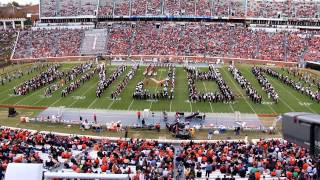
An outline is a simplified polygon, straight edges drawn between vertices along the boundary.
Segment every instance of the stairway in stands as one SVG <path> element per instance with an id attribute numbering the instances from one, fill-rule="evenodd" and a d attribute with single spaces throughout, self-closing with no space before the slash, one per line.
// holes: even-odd
<path id="1" fill-rule="evenodd" d="M 103 29 L 92 29 L 85 31 L 85 36 L 82 42 L 81 47 L 81 55 L 91 55 L 104 54 L 106 53 L 106 49 L 107 33 L 108 35 L 107 30 Z"/>

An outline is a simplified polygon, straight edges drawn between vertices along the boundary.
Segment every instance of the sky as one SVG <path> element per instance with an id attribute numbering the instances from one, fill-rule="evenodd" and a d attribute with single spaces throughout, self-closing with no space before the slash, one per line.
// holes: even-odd
<path id="1" fill-rule="evenodd" d="M 29 4 L 30 3 L 34 4 L 38 4 L 39 2 L 39 0 L 0 0 L 1 3 L 4 4 L 11 3 L 9 2 L 15 1 L 22 5 Z"/>

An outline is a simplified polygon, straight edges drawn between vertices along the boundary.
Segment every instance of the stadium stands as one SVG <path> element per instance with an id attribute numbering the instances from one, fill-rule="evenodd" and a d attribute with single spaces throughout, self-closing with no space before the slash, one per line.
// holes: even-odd
<path id="1" fill-rule="evenodd" d="M 319 169 L 317 166 L 318 160 L 312 159 L 305 149 L 283 140 L 262 140 L 252 144 L 244 142 L 229 142 L 221 141 L 214 143 L 202 143 L 198 144 L 194 143 L 181 143 L 181 152 L 176 159 L 183 164 L 185 170 L 183 175 L 190 178 L 195 177 L 201 178 L 209 177 L 214 179 L 219 177 L 222 178 L 227 175 L 229 178 L 232 177 L 238 179 L 244 178 L 247 179 L 264 179 L 263 177 L 268 179 L 275 178 L 302 179 L 312 179 Z"/>
<path id="2" fill-rule="evenodd" d="M 55 29 L 53 30 L 29 30 L 21 31 L 19 36 L 14 58 L 31 58 L 52 57 L 71 56 L 75 56 L 79 55 L 81 42 L 83 38 L 84 34 L 84 30 L 80 29 L 73 30 L 63 29 Z"/>
<path id="3" fill-rule="evenodd" d="M 175 170 L 178 169 L 176 176 L 180 173 L 179 168 L 182 168 L 181 178 L 194 177 L 205 178 L 207 171 L 210 178 L 214 178 L 226 176 L 232 176 L 236 178 L 250 178 L 254 176 L 266 177 L 267 179 L 276 178 L 314 178 L 319 177 L 319 159 L 310 157 L 309 152 L 305 149 L 281 139 L 275 140 L 260 140 L 251 142 L 237 141 L 221 141 L 206 143 L 199 143 L 187 142 L 179 144 L 162 143 L 162 142 L 131 139 L 126 141 L 122 140 L 96 139 L 88 137 L 71 136 L 50 134 L 33 131 L 3 128 L 0 128 L 0 140 L 2 144 L 0 150 L 1 156 L 0 163 L 1 167 L 0 176 L 2 177 L 8 164 L 13 162 L 18 163 L 38 163 L 42 164 L 50 171 L 54 171 L 62 173 L 67 172 L 90 173 L 128 174 L 133 178 L 138 176 L 153 179 L 157 177 L 168 178 L 173 178 Z"/>
<path id="4" fill-rule="evenodd" d="M 44 17 L 67 16 L 86 15 L 96 15 L 95 10 L 98 10 L 98 15 L 101 16 L 159 16 L 163 15 L 170 16 L 192 16 L 190 17 L 204 16 L 208 17 L 212 16 L 229 17 L 229 16 L 236 17 L 274 18 L 290 17 L 295 18 L 314 18 L 319 17 L 320 9 L 320 1 L 314 1 L 282 0 L 265 0 L 261 1 L 257 0 L 247 0 L 247 4 L 245 0 L 214 0 L 216 1 L 208 0 L 122 0 L 118 1 L 112 0 L 100 0 L 99 5 L 97 0 L 92 1 L 86 0 L 41 0 L 41 15 Z"/>
<path id="5" fill-rule="evenodd" d="M 58 17 L 79 16 L 92 16 L 96 15 L 96 11 L 98 7 L 98 2 L 97 0 L 91 1 L 93 0 L 41 0 L 40 6 L 41 10 L 41 16 L 46 17 Z"/>
<path id="6" fill-rule="evenodd" d="M 253 30 L 240 24 L 214 23 L 209 24 L 196 22 L 188 23 L 154 22 L 116 22 L 108 24 L 104 23 L 98 24 L 98 29 L 84 31 L 83 29 L 73 30 L 69 29 L 37 30 L 27 30 L 20 33 L 14 58 L 32 58 L 51 57 L 78 56 L 82 54 L 95 54 L 100 53 L 108 55 L 162 55 L 185 56 L 251 58 L 256 59 L 297 62 L 303 59 L 308 60 L 315 61 L 320 59 L 320 55 L 319 51 L 320 45 L 320 38 L 316 31 L 299 32 L 277 31 L 271 32 L 263 30 Z"/>

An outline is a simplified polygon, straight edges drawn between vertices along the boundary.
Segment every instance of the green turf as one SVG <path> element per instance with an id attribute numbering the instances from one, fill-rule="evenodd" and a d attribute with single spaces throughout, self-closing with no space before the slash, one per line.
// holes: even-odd
<path id="1" fill-rule="evenodd" d="M 149 81 L 145 88 L 155 92 L 160 90 L 158 86 L 150 80 L 146 79 L 142 72 L 146 71 L 144 66 L 140 67 L 137 72 L 135 77 L 129 81 L 128 85 L 122 92 L 117 100 L 111 100 L 110 95 L 116 88 L 118 84 L 122 82 L 125 76 L 132 67 L 128 67 L 122 75 L 118 77 L 116 81 L 105 91 L 100 99 L 96 98 L 96 89 L 98 81 L 98 75 L 86 82 L 79 88 L 64 98 L 61 98 L 61 90 L 54 92 L 51 98 L 43 98 L 45 87 L 22 97 L 11 96 L 13 87 L 17 86 L 22 82 L 29 79 L 40 72 L 35 72 L 0 87 L 0 105 L 17 105 L 40 106 L 46 107 L 53 106 L 57 107 L 59 106 L 85 108 L 100 109 L 133 110 L 138 110 L 149 109 L 157 111 L 184 111 L 189 112 L 193 111 L 208 112 L 230 112 L 239 111 L 245 113 L 270 114 L 278 114 L 293 111 L 298 111 L 315 112 L 320 113 L 320 104 L 310 100 L 307 96 L 300 93 L 288 86 L 283 84 L 278 80 L 271 77 L 265 74 L 265 75 L 275 88 L 280 97 L 279 103 L 275 104 L 268 98 L 266 93 L 262 89 L 255 77 L 251 72 L 251 66 L 242 64 L 236 66 L 243 75 L 253 86 L 263 98 L 263 104 L 255 104 L 246 96 L 245 92 L 233 78 L 226 65 L 220 69 L 222 76 L 225 81 L 237 98 L 233 103 L 214 103 L 204 102 L 190 103 L 188 100 L 187 73 L 180 67 L 176 68 L 176 75 L 174 99 L 170 100 L 149 101 L 143 100 L 135 100 L 131 97 L 136 85 L 139 81 Z M 215 81 L 198 81 L 196 83 L 197 89 L 202 92 L 214 92 L 219 90 Z M 168 69 L 164 68 L 160 68 L 157 73 L 157 77 L 152 77 L 157 80 L 162 80 L 166 78 Z M 61 71 L 66 71 L 76 65 L 76 63 L 62 63 Z M 115 66 L 107 66 L 107 74 L 110 75 L 116 68 Z M 201 71 L 207 71 L 209 68 L 201 68 Z M 277 69 L 278 72 L 285 73 L 281 69 Z"/>

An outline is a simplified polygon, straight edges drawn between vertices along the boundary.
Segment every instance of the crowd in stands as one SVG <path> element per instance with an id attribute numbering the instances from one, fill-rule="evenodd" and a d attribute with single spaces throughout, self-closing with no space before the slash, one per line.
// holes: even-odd
<path id="1" fill-rule="evenodd" d="M 45 1 L 41 1 L 41 6 L 40 4 L 41 11 L 41 15 L 44 17 L 52 17 L 61 16 L 65 17 L 70 16 L 78 16 L 91 15 L 91 16 L 95 15 L 95 13 L 97 9 L 98 1 L 84 0 L 43 0 Z"/>
<path id="2" fill-rule="evenodd" d="M 95 139 L 83 136 L 65 136 L 48 133 L 16 129 L 0 128 L 0 178 L 2 178 L 9 163 L 37 163 L 41 164 L 50 171 L 66 172 L 89 173 L 127 174 L 133 179 L 171 179 L 176 178 L 189 179 L 210 177 L 213 178 L 227 176 L 235 178 L 260 179 L 264 177 L 296 179 L 317 179 L 320 174 L 320 160 L 318 156 L 312 157 L 306 149 L 281 139 L 273 140 L 260 140 L 252 142 L 238 141 L 221 141 L 206 143 L 183 142 L 179 145 L 173 145 L 169 143 L 163 143 L 156 141 L 149 141 L 137 139 L 127 139 L 111 141 L 105 138 L 99 139 Z M 177 170 L 174 178 L 175 168 L 182 166 L 182 173 Z"/>
<path id="3" fill-rule="evenodd" d="M 11 55 L 12 49 L 13 51 L 14 44 L 17 34 L 14 30 L 1 30 L 0 28 L 0 61 L 9 60 Z"/>
<path id="4" fill-rule="evenodd" d="M 8 163 L 39 163 L 49 170 L 58 170 L 71 171 L 79 173 L 97 173 L 120 174 L 128 174 L 133 177 L 137 177 L 141 179 L 154 179 L 161 178 L 172 179 L 174 167 L 173 161 L 174 159 L 174 148 L 171 144 L 161 143 L 154 141 L 148 141 L 136 139 L 124 140 L 120 140 L 112 142 L 107 139 L 94 139 L 86 137 L 70 136 L 60 136 L 52 134 L 45 134 L 33 131 L 8 129 L 0 128 L 0 140 L 1 144 L 0 151 L 0 179 L 2 179 Z"/>
<path id="5" fill-rule="evenodd" d="M 235 98 L 233 94 L 228 86 L 222 78 L 221 74 L 218 69 L 217 70 L 214 66 L 210 65 L 209 67 L 209 71 L 207 72 L 201 72 L 195 67 L 185 67 L 185 71 L 186 70 L 188 75 L 187 77 L 188 81 L 189 99 L 190 102 L 207 102 L 205 101 L 212 102 L 221 102 L 228 103 L 234 101 L 234 97 Z M 196 82 L 197 80 L 202 81 L 207 80 L 211 81 L 215 81 L 217 84 L 220 92 L 201 92 L 197 90 L 196 86 Z"/>
<path id="6" fill-rule="evenodd" d="M 240 86 L 240 87 L 246 91 L 246 95 L 255 103 L 261 103 L 262 101 L 262 96 L 258 94 L 258 92 L 253 88 L 251 84 L 241 73 L 234 65 L 229 65 L 228 69 L 233 76 L 233 77 L 237 82 Z"/>
<path id="7" fill-rule="evenodd" d="M 109 76 L 111 77 L 107 77 L 106 72 L 105 65 L 102 64 L 100 68 L 99 69 L 99 80 L 97 85 L 96 94 L 97 97 L 100 98 L 105 90 L 116 80 L 124 73 L 127 68 L 127 67 L 128 66 L 124 65 L 117 66 L 117 69 Z"/>
<path id="8" fill-rule="evenodd" d="M 15 59 L 24 58 L 35 58 L 50 57 L 73 56 L 78 56 L 80 53 L 80 48 L 82 40 L 84 36 L 84 29 L 54 29 L 48 30 L 42 29 L 40 30 L 27 30 L 21 31 L 19 37 L 14 56 Z"/>
<path id="9" fill-rule="evenodd" d="M 273 178 L 302 179 L 315 179 L 319 178 L 320 172 L 320 160 L 316 158 L 312 158 L 306 149 L 281 139 L 277 140 L 261 140 L 255 143 L 251 144 L 242 141 L 238 142 L 231 142 L 219 141 L 215 143 L 202 143 L 198 144 L 190 142 L 181 144 L 182 149 L 180 154 L 176 156 L 177 163 L 183 164 L 184 168 L 184 175 L 186 179 L 203 178 L 218 178 L 222 179 L 227 178 L 226 176 L 231 179 L 244 178 L 251 180 L 263 179 L 267 177 L 270 179 Z M 211 177 L 214 172 L 215 177 Z"/>
<path id="10" fill-rule="evenodd" d="M 269 32 L 264 30 L 252 30 L 240 24 L 212 23 L 207 23 L 195 22 L 191 23 L 147 22 L 137 22 L 133 23 L 125 22 L 120 23 L 116 22 L 111 25 L 103 24 L 97 26 L 100 28 L 106 28 L 108 31 L 106 39 L 106 55 L 161 55 L 184 56 L 217 57 L 228 57 L 258 59 L 284 61 L 299 61 L 302 59 L 315 61 L 320 59 L 320 54 L 318 50 L 320 47 L 320 39 L 317 31 L 284 32 L 284 31 Z M 32 30 L 22 31 L 20 34 L 15 53 L 13 58 L 31 58 L 52 57 L 75 56 L 80 56 L 80 49 L 82 41 L 84 38 L 84 30 L 58 29 L 52 30 Z"/>
<path id="11" fill-rule="evenodd" d="M 119 84 L 118 85 L 115 91 L 111 93 L 111 99 L 116 99 L 125 88 L 128 84 L 131 79 L 135 76 L 138 69 L 139 69 L 139 65 L 133 65 L 131 69 L 126 75 L 121 83 Z"/>
<path id="12" fill-rule="evenodd" d="M 252 67 L 252 72 L 255 76 L 263 90 L 267 93 L 268 99 L 272 98 L 273 102 L 278 103 L 278 100 L 279 96 L 275 89 L 265 76 L 262 73 L 262 71 L 260 67 L 254 66 L 256 67 Z"/>
<path id="13" fill-rule="evenodd" d="M 25 95 L 29 94 L 29 93 L 37 90 L 54 82 L 59 79 L 63 78 L 63 76 L 64 74 L 57 69 L 60 67 L 60 64 L 55 64 L 50 66 L 49 66 L 47 70 L 31 78 L 31 79 L 24 82 L 16 87 L 13 88 L 13 94 L 18 96 Z"/>
<path id="14" fill-rule="evenodd" d="M 165 99 L 173 99 L 174 97 L 175 81 L 175 76 L 176 70 L 175 65 L 171 64 L 159 64 L 153 65 L 155 64 L 149 64 L 151 65 L 147 66 L 146 70 L 144 73 L 145 76 L 151 78 L 145 81 L 141 81 L 137 83 L 135 90 L 132 96 L 134 99 L 143 100 L 150 99 L 154 100 Z M 157 75 L 157 69 L 164 68 L 168 68 L 167 77 L 163 80 L 159 80 L 153 79 L 157 85 L 156 84 L 157 88 L 156 91 L 150 90 L 144 86 L 148 84 L 152 77 Z M 158 90 L 158 89 L 160 85 L 161 90 Z"/>
<path id="15" fill-rule="evenodd" d="M 301 82 L 293 80 L 288 76 L 280 73 L 270 68 L 265 67 L 261 67 L 260 70 L 277 79 L 283 83 L 291 87 L 295 90 L 299 92 L 308 96 L 309 96 L 309 98 L 319 103 L 320 101 L 320 91 L 313 91 L 310 86 L 304 86 Z"/>
<path id="16" fill-rule="evenodd" d="M 320 6 L 319 1 L 301 1 L 279 0 L 271 0 L 259 1 L 255 0 L 248 2 L 244 0 L 214 0 L 216 1 L 208 0 L 122 0 L 118 1 L 108 0 L 95 1 L 81 0 L 74 0 L 70 1 L 64 0 L 44 0 L 41 6 L 41 15 L 46 17 L 59 16 L 95 15 L 98 8 L 98 16 L 129 16 L 127 15 L 136 16 L 193 16 L 201 16 L 210 17 L 215 16 L 226 17 L 230 16 L 235 17 L 249 17 L 280 18 L 284 17 L 301 18 L 314 18 L 318 15 Z"/>

